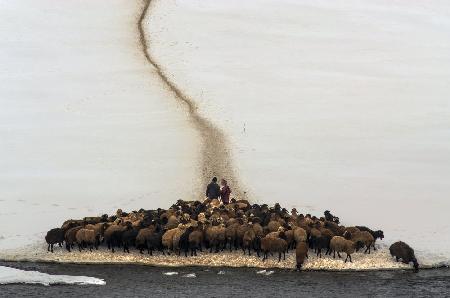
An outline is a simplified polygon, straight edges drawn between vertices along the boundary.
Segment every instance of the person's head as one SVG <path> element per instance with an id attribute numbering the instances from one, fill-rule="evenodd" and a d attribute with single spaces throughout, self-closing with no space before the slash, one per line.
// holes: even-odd
<path id="1" fill-rule="evenodd" d="M 217 181 L 217 177 L 213 177 L 212 180 L 213 183 L 216 183 Z"/>
<path id="2" fill-rule="evenodd" d="M 221 179 L 221 182 L 220 182 L 222 186 L 226 186 L 227 185 L 227 181 L 225 179 Z"/>

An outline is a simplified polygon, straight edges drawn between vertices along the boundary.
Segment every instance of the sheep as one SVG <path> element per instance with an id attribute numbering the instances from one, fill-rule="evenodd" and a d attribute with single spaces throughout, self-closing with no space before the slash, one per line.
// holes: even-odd
<path id="1" fill-rule="evenodd" d="M 138 248 L 141 254 L 143 253 L 143 249 L 146 248 L 148 249 L 148 254 L 150 254 L 150 250 L 147 242 L 155 231 L 156 227 L 154 226 L 149 226 L 151 227 L 144 228 L 140 230 L 136 237 L 135 243 L 137 250 Z"/>
<path id="2" fill-rule="evenodd" d="M 356 243 L 350 240 L 348 240 L 341 236 L 335 236 L 331 239 L 330 244 L 330 248 L 332 252 L 333 250 L 333 258 L 337 257 L 336 256 L 336 251 L 337 253 L 339 258 L 341 258 L 340 253 L 340 252 L 344 252 L 347 254 L 346 258 L 344 262 L 346 262 L 348 258 L 352 263 L 351 254 L 355 252 L 356 248 L 357 248 Z"/>
<path id="3" fill-rule="evenodd" d="M 311 228 L 311 229 L 309 237 L 309 244 L 310 248 L 314 248 L 315 239 L 321 236 L 321 233 L 319 229 L 315 228 Z"/>
<path id="4" fill-rule="evenodd" d="M 122 232 L 121 237 L 121 241 L 123 245 L 123 251 L 129 253 L 129 246 L 131 245 L 135 245 L 136 238 L 139 232 L 140 228 L 138 227 L 132 227 L 132 225 Z"/>
<path id="5" fill-rule="evenodd" d="M 278 231 L 281 226 L 281 223 L 279 221 L 271 220 L 268 224 L 267 226 L 270 232 L 274 232 Z"/>
<path id="6" fill-rule="evenodd" d="M 308 258 L 308 247 L 306 243 L 304 242 L 299 242 L 296 247 L 296 266 L 298 271 L 300 270 L 305 260 L 305 258 Z"/>
<path id="7" fill-rule="evenodd" d="M 290 230 L 286 230 L 285 233 L 286 236 L 286 240 L 288 244 L 288 249 L 292 247 L 293 249 L 295 241 L 294 240 L 294 232 L 291 228 Z"/>
<path id="8" fill-rule="evenodd" d="M 127 226 L 125 226 L 113 224 L 106 229 L 104 233 L 105 242 L 107 243 L 108 249 L 110 249 L 114 254 L 115 250 L 115 246 L 120 246 L 121 244 L 122 239 L 122 234 L 127 228 Z"/>
<path id="9" fill-rule="evenodd" d="M 147 236 L 146 243 L 148 251 L 151 256 L 153 255 L 153 250 L 157 250 L 162 252 L 164 256 L 165 254 L 165 253 L 163 249 L 162 240 L 163 232 L 159 226 L 157 226 L 153 234 Z"/>
<path id="10" fill-rule="evenodd" d="M 181 237 L 185 232 L 187 227 L 185 225 L 181 224 L 180 223 L 174 234 L 172 240 L 173 244 L 172 245 L 173 250 L 179 254 L 180 254 L 179 246 L 179 242 Z"/>
<path id="11" fill-rule="evenodd" d="M 295 227 L 293 230 L 294 241 L 296 245 L 301 242 L 306 242 L 307 240 L 307 233 L 303 228 L 299 227 Z"/>
<path id="12" fill-rule="evenodd" d="M 268 233 L 266 236 L 266 237 L 273 238 L 278 238 L 280 233 L 280 232 L 284 232 L 284 228 L 280 226 L 277 231 Z"/>
<path id="13" fill-rule="evenodd" d="M 256 237 L 261 237 L 261 239 L 264 235 L 263 227 L 262 227 L 260 223 L 254 222 L 253 221 L 252 229 L 254 230 Z"/>
<path id="14" fill-rule="evenodd" d="M 202 246 L 204 235 L 203 231 L 203 227 L 200 225 L 189 234 L 189 246 L 191 250 L 191 256 L 197 256 L 197 250 L 203 251 L 202 250 Z M 230 248 L 231 250 L 231 246 L 230 244 Z"/>
<path id="15" fill-rule="evenodd" d="M 243 240 L 243 244 L 242 248 L 244 252 L 244 256 L 245 254 L 245 250 L 248 249 L 248 254 L 250 257 L 251 253 L 251 248 L 255 248 L 255 243 L 256 235 L 253 229 L 251 228 L 244 233 Z M 259 251 L 258 254 L 259 256 Z"/>
<path id="16" fill-rule="evenodd" d="M 342 236 L 344 232 L 345 228 L 341 227 L 336 223 L 331 221 L 325 221 L 324 227 L 330 230 L 334 235 L 338 236 Z"/>
<path id="17" fill-rule="evenodd" d="M 177 247 L 180 256 L 181 250 L 185 251 L 184 252 L 186 258 L 189 250 L 190 246 L 189 242 L 189 238 L 190 234 L 194 231 L 194 227 L 193 226 L 189 226 L 186 230 L 184 230 L 183 234 L 180 236 L 178 244 L 178 249 Z"/>
<path id="18" fill-rule="evenodd" d="M 77 220 L 69 219 L 71 220 L 67 220 L 62 224 L 61 228 L 64 232 L 65 233 L 70 229 L 74 227 L 81 226 L 83 225 L 83 221 L 81 220 Z"/>
<path id="19" fill-rule="evenodd" d="M 263 261 L 264 261 L 269 258 L 268 257 L 268 253 L 278 252 L 279 255 L 278 262 L 282 261 L 281 260 L 281 255 L 283 252 L 283 258 L 285 261 L 285 253 L 287 249 L 287 243 L 285 239 L 279 238 L 278 238 L 265 237 L 261 239 L 261 249 L 263 253 Z"/>
<path id="20" fill-rule="evenodd" d="M 317 255 L 320 259 L 322 256 L 322 249 L 327 249 L 325 255 L 329 254 L 330 252 L 330 242 L 332 238 L 330 235 L 323 234 L 320 236 L 315 238 L 314 241 L 313 245 L 315 248 L 317 252 Z"/>
<path id="21" fill-rule="evenodd" d="M 395 257 L 397 262 L 401 259 L 403 263 L 408 264 L 411 262 L 413 263 L 413 267 L 416 273 L 419 269 L 419 265 L 415 256 L 414 250 L 407 244 L 405 242 L 399 241 L 394 243 L 389 247 L 390 254 L 394 257 Z"/>
<path id="22" fill-rule="evenodd" d="M 179 224 L 180 223 L 176 215 L 171 215 L 170 217 L 169 215 L 168 221 L 166 225 L 166 227 L 168 230 L 176 228 Z"/>
<path id="23" fill-rule="evenodd" d="M 249 223 L 245 223 L 238 226 L 236 232 L 236 246 L 238 247 L 242 247 L 242 243 L 243 237 L 245 233 L 248 229 L 252 228 Z"/>
<path id="24" fill-rule="evenodd" d="M 226 239 L 226 244 L 229 244 L 229 249 L 231 253 L 232 250 L 232 245 L 234 245 L 234 248 L 237 249 L 237 230 L 240 225 L 238 222 L 236 222 L 226 227 L 225 235 Z"/>
<path id="25" fill-rule="evenodd" d="M 356 234 L 362 231 L 360 230 L 356 227 L 346 227 L 344 232 L 347 232 L 351 234 Z"/>
<path id="26" fill-rule="evenodd" d="M 219 248 L 223 250 L 225 241 L 225 235 L 226 229 L 224 225 L 225 224 L 221 224 L 217 226 L 211 226 L 206 229 L 206 237 L 209 243 L 210 253 L 212 253 L 212 250 L 214 246 L 215 248 L 215 253 L 219 252 Z"/>
<path id="27" fill-rule="evenodd" d="M 175 228 L 168 230 L 163 234 L 162 239 L 162 244 L 165 249 L 166 247 L 168 251 L 168 255 L 170 255 L 170 251 L 174 250 L 173 249 L 173 237 L 178 230 L 178 228 Z"/>
<path id="28" fill-rule="evenodd" d="M 80 228 L 76 233 L 76 239 L 80 253 L 86 245 L 87 246 L 88 246 L 91 252 L 93 247 L 96 242 L 96 238 L 95 231 L 88 229 L 84 228 Z"/>
<path id="29" fill-rule="evenodd" d="M 374 237 L 374 241 L 373 246 L 374 250 L 376 250 L 375 241 L 378 239 L 382 240 L 384 237 L 384 232 L 381 230 L 374 231 L 364 226 L 355 226 L 361 231 L 366 231 L 370 233 Z"/>
<path id="30" fill-rule="evenodd" d="M 76 243 L 76 233 L 83 227 L 81 226 L 77 226 L 72 228 L 71 228 L 65 233 L 64 237 L 66 244 L 66 249 L 70 252 L 73 247 L 74 243 Z"/>
<path id="31" fill-rule="evenodd" d="M 48 250 L 46 251 L 51 251 L 52 254 L 54 252 L 53 249 L 54 244 L 58 244 L 61 248 L 64 241 L 64 230 L 61 228 L 55 228 L 48 231 L 45 237 L 45 239 L 48 245 Z"/>
<path id="32" fill-rule="evenodd" d="M 327 221 L 334 222 L 334 223 L 339 224 L 340 222 L 339 223 L 339 218 L 335 216 L 332 215 L 329 210 L 326 210 L 324 213 L 325 218 Z"/>
<path id="33" fill-rule="evenodd" d="M 353 242 L 357 242 L 362 246 L 364 246 L 365 244 L 366 248 L 365 253 L 367 253 L 367 251 L 370 255 L 370 249 L 373 244 L 374 244 L 375 240 L 371 233 L 370 233 L 366 231 L 364 231 L 354 234 L 352 234 L 351 239 Z"/>
<path id="34" fill-rule="evenodd" d="M 99 245 L 104 235 L 104 231 L 106 230 L 107 226 L 107 224 L 103 222 L 95 224 L 88 224 L 83 228 L 89 229 L 94 231 L 96 236 L 96 249 L 98 249 L 98 245 Z"/>

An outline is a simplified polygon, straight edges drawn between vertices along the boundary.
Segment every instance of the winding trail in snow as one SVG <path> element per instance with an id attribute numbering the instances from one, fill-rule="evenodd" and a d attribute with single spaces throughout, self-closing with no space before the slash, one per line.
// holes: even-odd
<path id="1" fill-rule="evenodd" d="M 194 100 L 184 93 L 169 77 L 162 67 L 151 53 L 151 39 L 145 34 L 144 25 L 145 20 L 151 10 L 151 6 L 152 0 L 144 0 L 144 6 L 138 20 L 139 39 L 142 51 L 146 59 L 155 69 L 157 74 L 167 87 L 173 94 L 176 100 L 184 105 L 187 109 L 188 114 L 195 128 L 201 136 L 201 160 L 202 178 L 206 184 L 213 176 L 227 179 L 235 195 L 243 197 L 244 193 L 235 174 L 230 149 L 228 145 L 228 141 L 224 133 L 210 121 L 199 113 L 198 108 Z"/>

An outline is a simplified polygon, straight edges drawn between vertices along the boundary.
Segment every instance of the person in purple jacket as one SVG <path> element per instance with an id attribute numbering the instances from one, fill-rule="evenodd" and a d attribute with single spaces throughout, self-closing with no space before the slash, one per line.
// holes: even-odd
<path id="1" fill-rule="evenodd" d="M 224 179 L 221 179 L 221 183 L 220 181 L 221 187 L 220 191 L 221 195 L 220 194 L 221 198 L 223 204 L 229 204 L 229 200 L 231 192 L 231 190 L 227 183 L 228 182 Z"/>

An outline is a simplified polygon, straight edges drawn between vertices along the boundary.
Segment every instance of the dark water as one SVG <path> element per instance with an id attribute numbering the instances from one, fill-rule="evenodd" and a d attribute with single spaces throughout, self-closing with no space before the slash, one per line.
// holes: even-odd
<path id="1" fill-rule="evenodd" d="M 416 274 L 410 271 L 358 272 L 300 272 L 277 270 L 271 275 L 267 276 L 256 273 L 257 269 L 243 268 L 236 269 L 222 268 L 194 268 L 190 267 L 176 268 L 159 268 L 146 266 L 118 265 L 92 265 L 17 263 L 0 263 L 0 265 L 9 266 L 26 270 L 35 270 L 51 274 L 83 275 L 101 278 L 107 282 L 105 286 L 57 285 L 49 286 L 17 284 L 0 286 L 0 297 L 7 297 L 450 297 L 450 269 L 443 269 L 423 270 Z M 180 275 L 167 276 L 162 273 L 176 270 Z M 197 277 L 193 278 L 182 277 L 182 274 L 195 273 Z M 225 271 L 224 275 L 219 275 L 218 271 Z"/>

